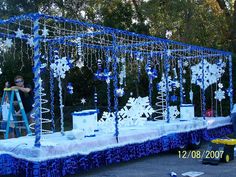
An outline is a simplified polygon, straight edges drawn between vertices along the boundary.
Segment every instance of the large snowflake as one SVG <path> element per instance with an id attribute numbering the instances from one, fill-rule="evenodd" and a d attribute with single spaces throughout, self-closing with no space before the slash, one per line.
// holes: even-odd
<path id="1" fill-rule="evenodd" d="M 70 68 L 69 63 L 66 57 L 61 57 L 63 58 L 56 58 L 54 63 L 51 64 L 51 68 L 53 69 L 54 73 L 54 77 L 66 78 L 65 77 L 65 72 L 69 70 Z"/>
<path id="2" fill-rule="evenodd" d="M 203 77 L 203 69 L 204 71 L 204 89 L 205 89 L 212 84 L 217 82 L 225 71 L 224 68 L 226 64 L 220 60 L 219 61 L 217 64 L 211 64 L 206 61 L 208 60 L 204 60 L 204 68 L 202 68 L 202 64 L 201 62 L 196 65 L 192 66 L 191 68 L 192 72 L 192 76 L 191 83 L 199 85 L 202 89 L 203 87 L 203 81 L 202 83 Z"/>
<path id="3" fill-rule="evenodd" d="M 176 118 L 180 113 L 178 110 L 177 106 L 169 106 L 169 119 L 172 120 L 176 119 Z M 165 108 L 165 111 L 163 113 L 165 119 L 167 119 L 167 111 Z"/>

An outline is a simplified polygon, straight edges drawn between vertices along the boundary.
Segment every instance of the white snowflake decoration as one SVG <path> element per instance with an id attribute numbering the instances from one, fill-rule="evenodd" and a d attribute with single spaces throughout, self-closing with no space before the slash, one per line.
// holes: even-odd
<path id="1" fill-rule="evenodd" d="M 176 118 L 180 113 L 178 110 L 177 106 L 169 106 L 169 119 L 172 120 L 176 119 Z M 164 118 L 167 120 L 167 111 L 165 108 L 165 111 L 163 113 Z"/>
<path id="2" fill-rule="evenodd" d="M 20 38 L 24 35 L 23 30 L 22 31 L 19 27 L 18 30 L 14 33 L 16 33 L 16 36 L 14 36 Z"/>
<path id="3" fill-rule="evenodd" d="M 48 30 L 45 25 L 42 31 L 42 36 L 47 37 L 45 36 L 49 35 Z"/>
<path id="4" fill-rule="evenodd" d="M 27 44 L 31 47 L 33 47 L 34 46 L 33 37 L 29 37 L 31 38 L 28 38 Z"/>
<path id="5" fill-rule="evenodd" d="M 84 98 L 81 99 L 81 104 L 85 105 L 84 104 L 86 103 L 86 99 Z"/>
<path id="6" fill-rule="evenodd" d="M 218 86 L 221 90 L 223 88 L 223 84 L 222 83 L 218 83 Z"/>
<path id="7" fill-rule="evenodd" d="M 7 38 L 4 43 L 7 48 L 10 48 L 11 47 L 13 43 L 12 44 L 12 39 Z"/>
<path id="8" fill-rule="evenodd" d="M 54 73 L 54 77 L 66 78 L 65 77 L 65 72 L 69 70 L 70 69 L 69 64 L 69 62 L 68 62 L 66 57 L 58 58 L 57 59 L 55 55 L 55 59 L 56 58 L 54 63 L 51 64 L 51 68 L 53 69 Z"/>
<path id="9" fill-rule="evenodd" d="M 2 69 L 0 67 L 0 76 L 2 73 Z"/>
<path id="10" fill-rule="evenodd" d="M 84 67 L 84 62 L 82 60 L 78 60 L 78 62 L 77 60 L 75 64 L 76 66 L 77 67 L 80 69 L 83 67 Z"/>
<path id="11" fill-rule="evenodd" d="M 211 64 L 206 61 L 208 60 L 204 60 L 204 89 L 205 89 L 212 84 L 217 82 L 225 71 L 224 70 L 225 64 L 224 62 L 216 64 Z M 202 62 L 200 62 L 200 63 L 191 67 L 192 72 L 192 76 L 191 83 L 199 85 L 202 89 L 203 88 L 202 75 L 203 77 L 202 68 Z"/>
<path id="12" fill-rule="evenodd" d="M 224 91 L 220 89 L 216 91 L 215 92 L 215 97 L 214 98 L 220 101 L 223 101 L 221 100 L 225 99 L 225 91 Z"/>

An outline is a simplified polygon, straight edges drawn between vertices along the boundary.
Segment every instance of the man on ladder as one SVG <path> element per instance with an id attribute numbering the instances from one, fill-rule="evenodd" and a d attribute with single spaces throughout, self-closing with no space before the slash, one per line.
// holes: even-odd
<path id="1" fill-rule="evenodd" d="M 31 116 L 33 108 L 33 96 L 32 89 L 30 85 L 26 85 L 25 86 L 23 77 L 18 75 L 14 78 L 15 86 L 13 86 L 9 89 L 4 89 L 4 94 L 3 96 L 2 105 L 5 98 L 3 98 L 7 95 L 10 102 L 10 107 L 8 116 L 7 129 L 5 134 L 5 138 L 8 138 L 9 127 L 10 123 L 10 118 L 12 114 L 13 116 L 14 122 L 17 122 L 15 115 L 21 115 L 24 123 L 25 123 L 26 130 L 28 134 L 31 134 L 31 132 L 29 128 L 29 123 L 32 123 L 33 121 Z M 17 101 L 14 102 L 16 103 L 14 104 L 19 105 L 19 110 L 15 113 L 17 114 L 13 114 L 14 107 L 13 106 L 14 95 L 16 95 Z M 17 123 L 15 123 L 15 125 L 17 136 L 19 136 L 19 131 L 17 128 Z"/>

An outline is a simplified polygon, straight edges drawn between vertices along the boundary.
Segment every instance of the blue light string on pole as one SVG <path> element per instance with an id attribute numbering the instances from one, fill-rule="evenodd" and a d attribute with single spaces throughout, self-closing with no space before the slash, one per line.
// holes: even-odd
<path id="1" fill-rule="evenodd" d="M 40 69 L 41 65 L 40 60 L 40 45 L 39 26 L 39 19 L 37 16 L 34 18 L 33 29 L 34 37 L 33 41 L 34 45 L 34 65 L 33 69 L 34 75 L 34 86 L 35 84 L 34 93 L 34 108 L 35 130 L 35 142 L 34 146 L 36 147 L 40 147 L 41 145 L 40 141 L 41 137 L 41 132 L 40 128 L 41 128 L 40 122 L 41 108 L 40 110 L 41 105 L 40 100 L 40 78 Z"/>
<path id="2" fill-rule="evenodd" d="M 167 115 L 166 113 L 167 123 L 171 122 L 170 121 L 170 117 L 169 106 L 169 86 L 168 81 L 169 83 L 168 79 L 168 75 L 170 67 L 169 64 L 168 50 L 166 50 L 164 57 L 164 70 L 166 85 L 166 109 Z"/>
<path id="3" fill-rule="evenodd" d="M 229 90 L 230 94 L 229 92 L 230 98 L 230 111 L 232 111 L 233 107 L 233 87 L 232 72 L 232 57 L 230 54 L 228 58 L 229 62 L 229 83 L 230 81 L 229 85 L 230 83 Z"/>
<path id="4" fill-rule="evenodd" d="M 182 56 L 179 60 L 180 67 L 179 65 L 180 71 L 180 105 L 184 104 L 183 103 L 183 60 Z"/>
<path id="5" fill-rule="evenodd" d="M 50 110 L 51 118 L 51 129 L 54 133 L 55 131 L 55 123 L 54 118 L 55 120 L 54 107 L 54 82 L 53 69 L 50 67 L 50 101 L 51 99 L 50 104 L 50 108 L 51 112 Z M 53 62 L 53 49 L 51 45 L 49 47 L 49 65 L 51 65 Z"/>
<path id="6" fill-rule="evenodd" d="M 202 116 L 204 120 L 205 118 L 205 114 L 206 110 L 205 105 L 206 107 L 205 98 L 205 91 L 204 76 L 205 76 L 204 71 L 205 73 L 204 68 L 204 58 L 201 58 L 202 70 L 202 79 L 201 77 L 202 87 L 201 92 L 202 96 L 201 94 L 202 100 Z"/>
<path id="7" fill-rule="evenodd" d="M 152 103 L 152 97 L 153 83 L 152 84 L 153 80 L 151 73 L 150 75 L 148 74 L 149 80 L 149 103 L 151 107 Z M 151 63 L 152 51 L 150 56 L 148 56 L 147 61 L 147 70 L 146 68 L 147 72 L 147 73 L 150 72 L 151 72 Z"/>
<path id="8" fill-rule="evenodd" d="M 114 89 L 114 103 L 115 119 L 115 135 L 117 143 L 118 143 L 119 140 L 118 139 L 119 134 L 118 125 L 118 96 L 116 92 L 116 91 L 118 88 L 118 80 L 117 63 L 118 58 L 117 54 L 117 50 L 116 37 L 113 33 L 112 37 L 113 39 L 112 43 L 113 45 L 112 55 L 113 67 L 113 75 L 114 79 L 113 83 Z"/>
<path id="9" fill-rule="evenodd" d="M 108 111 L 110 114 L 111 110 L 111 105 L 110 90 L 110 81 L 111 81 L 109 77 L 107 81 L 106 80 L 107 86 L 107 95 L 108 107 Z M 110 68 L 109 67 L 110 63 L 109 65 L 109 60 L 110 54 L 109 56 L 107 51 L 106 54 L 106 68 L 109 73 Z"/>

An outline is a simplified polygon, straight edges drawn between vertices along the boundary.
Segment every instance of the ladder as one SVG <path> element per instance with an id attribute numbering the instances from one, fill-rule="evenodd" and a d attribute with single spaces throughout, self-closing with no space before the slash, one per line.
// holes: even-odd
<path id="1" fill-rule="evenodd" d="M 18 127 L 18 122 L 19 122 L 16 117 L 16 115 L 14 109 L 14 97 L 16 94 L 17 102 L 19 106 L 23 121 L 25 124 L 26 129 L 27 133 L 28 134 L 32 134 L 31 129 L 30 131 L 28 120 L 24 109 L 18 89 L 5 88 L 4 91 L 1 103 L 1 107 L 7 99 L 11 99 L 9 101 L 10 106 L 7 119 L 7 122 L 5 134 L 5 139 L 8 139 L 9 130 L 11 121 L 11 116 L 12 114 L 14 125 L 15 123 L 16 136 L 19 137 L 20 135 L 20 133 Z"/>

